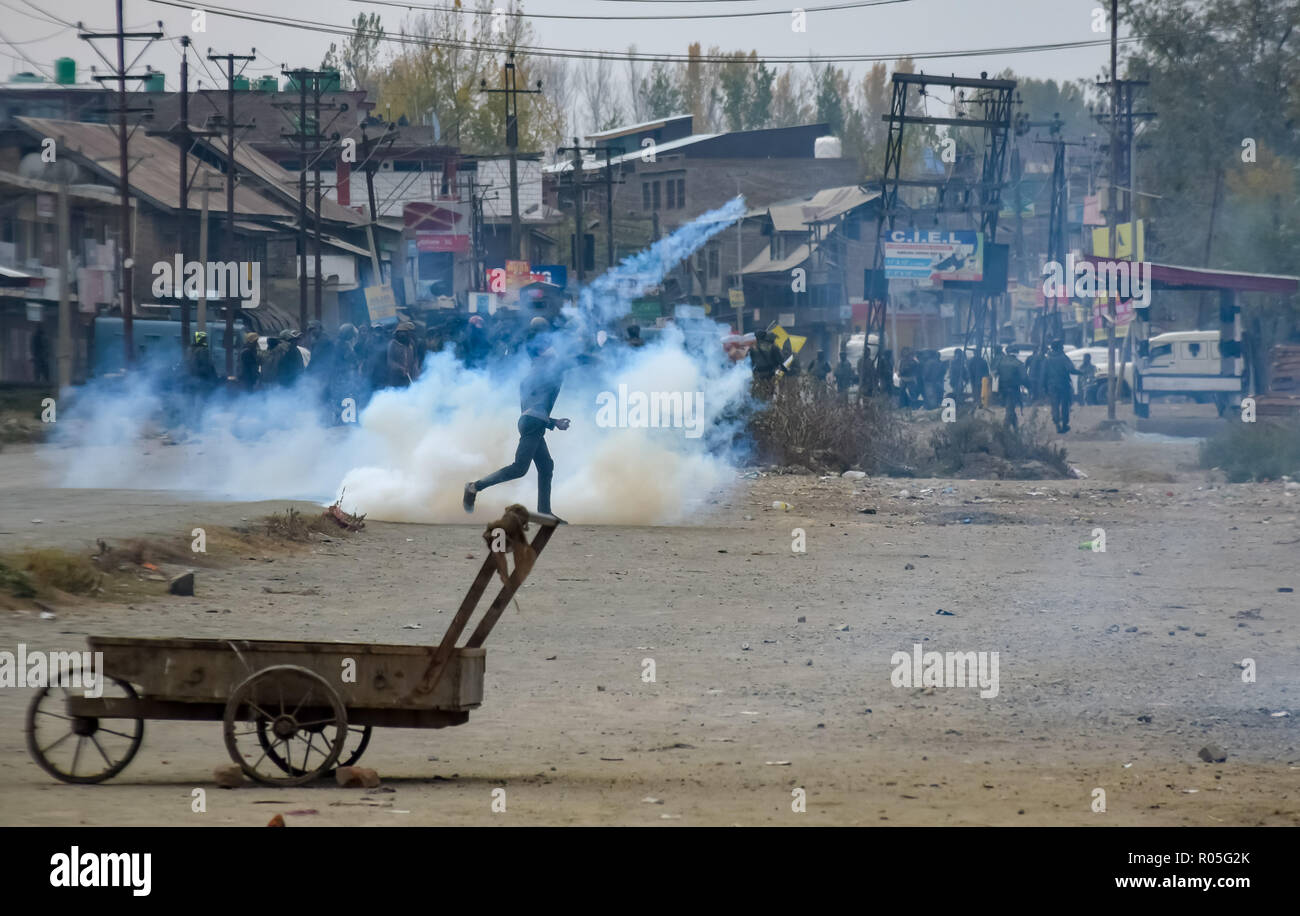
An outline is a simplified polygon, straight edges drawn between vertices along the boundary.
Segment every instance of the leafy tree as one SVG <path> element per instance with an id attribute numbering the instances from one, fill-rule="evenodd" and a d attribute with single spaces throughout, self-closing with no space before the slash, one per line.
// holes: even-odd
<path id="1" fill-rule="evenodd" d="M 746 127 L 750 129 L 759 129 L 767 127 L 771 119 L 771 112 L 773 97 L 773 85 L 776 75 L 774 71 L 769 69 L 763 61 L 757 59 L 756 52 L 751 51 L 750 60 L 758 63 L 750 65 L 750 84 L 745 121 Z"/>
<path id="2" fill-rule="evenodd" d="M 672 72 L 664 62 L 656 61 L 652 66 L 648 77 L 643 80 L 640 89 L 640 94 L 644 100 L 645 116 L 649 118 L 663 118 L 671 115 L 683 113 L 684 105 L 682 95 L 674 80 Z"/>

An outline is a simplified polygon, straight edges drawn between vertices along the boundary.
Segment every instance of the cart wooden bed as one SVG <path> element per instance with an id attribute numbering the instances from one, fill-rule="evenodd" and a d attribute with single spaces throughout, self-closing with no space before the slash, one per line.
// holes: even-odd
<path id="1" fill-rule="evenodd" d="M 455 646 L 497 571 L 497 559 L 488 549 L 483 564 L 439 643 L 429 646 L 260 640 L 88 637 L 88 650 L 103 653 L 103 695 L 89 698 L 81 689 L 58 686 L 44 687 L 30 703 L 26 721 L 27 746 L 36 763 L 56 778 L 69 783 L 99 783 L 121 772 L 134 757 L 142 741 L 145 720 L 221 720 L 227 752 L 249 777 L 270 785 L 300 785 L 342 766 L 355 764 L 367 748 L 373 727 L 440 728 L 464 724 L 482 701 L 485 666 L 485 641 L 528 573 L 510 575 L 462 647 Z M 529 521 L 539 526 L 530 544 L 539 556 L 560 521 L 551 515 L 532 514 Z"/>

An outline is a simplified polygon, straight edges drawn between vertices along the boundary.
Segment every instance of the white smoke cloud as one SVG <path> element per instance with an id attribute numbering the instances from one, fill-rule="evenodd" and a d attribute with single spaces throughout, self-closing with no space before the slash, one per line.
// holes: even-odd
<path id="1" fill-rule="evenodd" d="M 341 497 L 345 508 L 383 521 L 454 522 L 467 520 L 460 503 L 463 485 L 511 462 L 518 437 L 519 382 L 529 365 L 522 352 L 484 370 L 467 369 L 449 351 L 430 355 L 420 377 L 410 388 L 379 391 L 352 425 L 329 425 L 309 384 L 216 402 L 195 413 L 197 439 L 174 449 L 149 444 L 163 406 L 161 372 L 141 371 L 114 386 L 92 385 L 80 393 L 73 423 L 59 423 L 57 442 L 76 447 L 53 450 L 55 465 L 64 486 L 177 490 L 199 498 L 246 499 L 302 498 L 327 503 Z M 727 364 L 719 344 L 726 327 L 714 324 L 703 357 L 687 353 L 682 332 L 669 326 L 651 345 L 634 350 L 613 341 L 570 370 L 552 416 L 572 418 L 572 428 L 545 435 L 555 463 L 552 503 L 556 512 L 577 523 L 670 524 L 687 520 L 702 501 L 734 479 L 736 410 L 748 399 L 749 366 Z M 585 288 L 566 328 L 550 336 L 557 351 L 569 358 L 591 343 L 593 330 L 629 314 L 632 298 L 658 284 L 670 269 L 745 212 L 739 197 L 632 256 Z M 635 391 L 703 393 L 705 436 L 688 438 L 682 428 L 607 428 L 596 425 L 597 393 L 617 390 L 620 383 Z M 536 506 L 536 471 L 481 493 L 475 519 L 493 518 L 509 502 Z"/>

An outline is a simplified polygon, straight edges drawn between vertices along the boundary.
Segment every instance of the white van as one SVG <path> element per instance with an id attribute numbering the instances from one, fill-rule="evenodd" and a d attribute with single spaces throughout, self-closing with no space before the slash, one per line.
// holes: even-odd
<path id="1" fill-rule="evenodd" d="M 1148 417 L 1151 398 L 1175 395 L 1190 397 L 1200 403 L 1215 402 L 1221 415 L 1230 407 L 1239 406 L 1246 383 L 1243 358 L 1230 358 L 1231 374 L 1221 374 L 1220 332 L 1215 330 L 1169 332 L 1149 338 L 1147 356 L 1134 359 L 1133 388 L 1133 404 L 1136 417 Z"/>

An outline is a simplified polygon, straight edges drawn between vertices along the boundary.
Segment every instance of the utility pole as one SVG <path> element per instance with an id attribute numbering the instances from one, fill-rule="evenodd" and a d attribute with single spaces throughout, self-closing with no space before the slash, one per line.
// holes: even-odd
<path id="1" fill-rule="evenodd" d="M 503 89 L 487 89 L 486 79 L 480 80 L 480 92 L 491 94 L 500 93 L 505 95 L 505 115 L 506 145 L 508 150 L 511 212 L 510 249 L 512 259 L 518 260 L 521 256 L 521 228 L 518 192 L 518 94 L 541 94 L 542 80 L 537 81 L 534 89 L 518 89 L 516 81 L 517 75 L 514 50 L 509 50 L 503 73 Z"/>
<path id="2" fill-rule="evenodd" d="M 557 147 L 556 154 L 572 152 L 572 166 L 571 189 L 573 194 L 575 229 L 573 246 L 575 267 L 577 272 L 578 285 L 582 286 L 585 280 L 585 236 L 583 191 L 586 183 L 582 176 L 583 168 L 582 152 L 599 152 L 600 148 L 580 146 L 578 137 L 573 137 L 573 147 Z"/>
<path id="3" fill-rule="evenodd" d="M 208 260 L 209 204 L 209 193 L 223 190 L 222 185 L 211 185 L 207 183 L 205 175 L 205 182 L 201 187 L 194 189 L 201 192 L 201 202 L 198 247 L 198 255 L 200 263 L 207 264 Z M 196 324 L 198 329 L 206 331 L 207 325 L 206 309 L 207 305 L 208 278 L 206 268 L 204 272 L 203 282 L 200 287 L 197 305 Z"/>
<path id="4" fill-rule="evenodd" d="M 337 108 L 331 104 L 321 104 L 322 81 L 337 76 L 334 71 L 300 69 L 282 70 L 297 87 L 299 95 L 297 125 L 295 131 L 284 136 L 298 141 L 300 154 L 299 171 L 299 223 L 297 243 L 297 255 L 299 263 L 299 328 L 306 328 L 308 323 L 307 296 L 307 174 L 310 169 L 316 175 L 315 240 L 315 314 L 319 320 L 321 313 L 320 239 L 320 186 L 318 160 L 323 151 L 319 142 L 325 138 L 320 131 L 320 111 Z M 312 97 L 313 120 L 309 122 L 307 108 L 309 91 Z M 312 144 L 313 160 L 308 159 L 308 142 Z M 346 111 L 345 104 L 338 111 Z M 311 131 L 306 130 L 310 122 Z"/>
<path id="5" fill-rule="evenodd" d="M 67 169 L 60 168 L 57 205 L 58 250 L 60 254 L 57 360 L 57 376 L 58 392 L 62 393 L 71 383 L 72 373 L 71 314 L 69 264 L 71 254 L 70 247 L 69 183 L 67 179 Z M 59 146 L 63 146 L 63 138 L 59 137 Z"/>
<path id="6" fill-rule="evenodd" d="M 1114 258 L 1116 253 L 1118 210 L 1118 195 L 1117 180 L 1120 169 L 1119 124 L 1118 28 L 1118 0 L 1111 0 L 1110 9 L 1111 42 L 1110 47 L 1111 93 L 1111 183 L 1108 196 L 1108 258 Z M 1115 324 L 1117 316 L 1116 305 L 1116 290 L 1108 290 L 1107 301 L 1108 320 L 1107 330 L 1108 373 L 1107 420 L 1113 422 L 1116 418 L 1116 405 L 1118 386 L 1118 377 L 1116 373 L 1116 347 Z"/>
<path id="7" fill-rule="evenodd" d="M 225 253 L 227 262 L 236 262 L 234 223 L 234 196 L 236 176 L 235 151 L 235 130 L 253 126 L 252 124 L 238 124 L 235 119 L 234 104 L 234 80 L 236 76 L 234 65 L 236 60 L 248 62 L 256 59 L 255 47 L 251 55 L 237 55 L 233 54 L 215 55 L 209 51 L 207 59 L 216 62 L 225 62 L 227 79 L 227 112 L 223 119 L 226 132 L 226 199 L 227 219 L 225 245 Z M 234 375 L 234 357 L 233 334 L 235 303 L 238 290 L 234 290 L 236 296 L 228 295 L 226 300 L 224 341 L 226 378 Z"/>
<path id="8" fill-rule="evenodd" d="M 90 33 L 82 31 L 82 24 L 78 23 L 79 38 L 88 41 L 91 47 L 112 70 L 112 74 L 93 77 L 100 82 L 115 81 L 118 85 L 119 192 L 120 196 L 119 235 L 119 257 L 122 281 L 121 302 L 125 364 L 128 368 L 134 364 L 133 323 L 133 268 L 131 227 L 132 219 L 128 163 L 129 135 L 127 131 L 127 114 L 135 112 L 152 112 L 150 108 L 131 108 L 127 101 L 126 84 L 127 79 L 143 80 L 148 78 L 148 74 L 129 74 L 125 57 L 125 40 L 130 39 L 144 39 L 150 42 L 163 37 L 162 31 L 150 32 L 124 32 L 123 0 L 116 0 L 116 31 L 111 33 Z M 103 56 L 93 42 L 98 39 L 114 39 L 116 46 L 116 66 Z"/>
<path id="9" fill-rule="evenodd" d="M 166 131 L 147 131 L 148 136 L 162 136 L 179 142 L 179 205 L 177 225 L 177 241 L 182 263 L 186 263 L 186 252 L 188 208 L 188 197 L 190 189 L 190 178 L 188 171 L 190 150 L 194 138 L 220 136 L 218 131 L 190 129 L 188 98 L 189 92 L 188 50 L 191 43 L 187 36 L 182 36 L 180 40 L 182 47 L 182 60 L 180 72 L 180 111 L 178 123 Z M 181 301 L 181 351 L 183 358 L 192 340 L 189 302 L 182 292 Z M 183 281 L 177 280 L 178 284 L 183 288 Z"/>
<path id="10" fill-rule="evenodd" d="M 396 131 L 392 124 L 388 124 L 384 137 L 372 139 L 368 137 L 364 125 L 361 129 L 362 137 L 362 166 L 366 181 L 370 218 L 367 228 L 367 238 L 371 255 L 372 269 L 376 283 L 381 284 L 383 280 L 374 233 L 374 226 L 377 221 L 377 208 L 374 187 L 374 175 L 379 166 L 374 161 L 374 153 L 379 143 L 391 144 L 396 137 Z"/>
<path id="11" fill-rule="evenodd" d="M 743 300 L 743 269 L 742 236 L 744 215 L 736 223 L 736 289 L 740 291 Z M 737 334 L 744 335 L 744 303 L 735 306 L 737 325 Z M 736 177 L 737 197 L 742 195 L 740 178 Z"/>
<path id="12" fill-rule="evenodd" d="M 605 150 L 606 154 L 605 177 L 607 254 L 607 267 L 611 268 L 615 265 L 614 231 L 613 189 L 614 184 L 622 184 L 624 179 L 614 180 L 612 170 L 612 149 L 607 146 Z"/>

